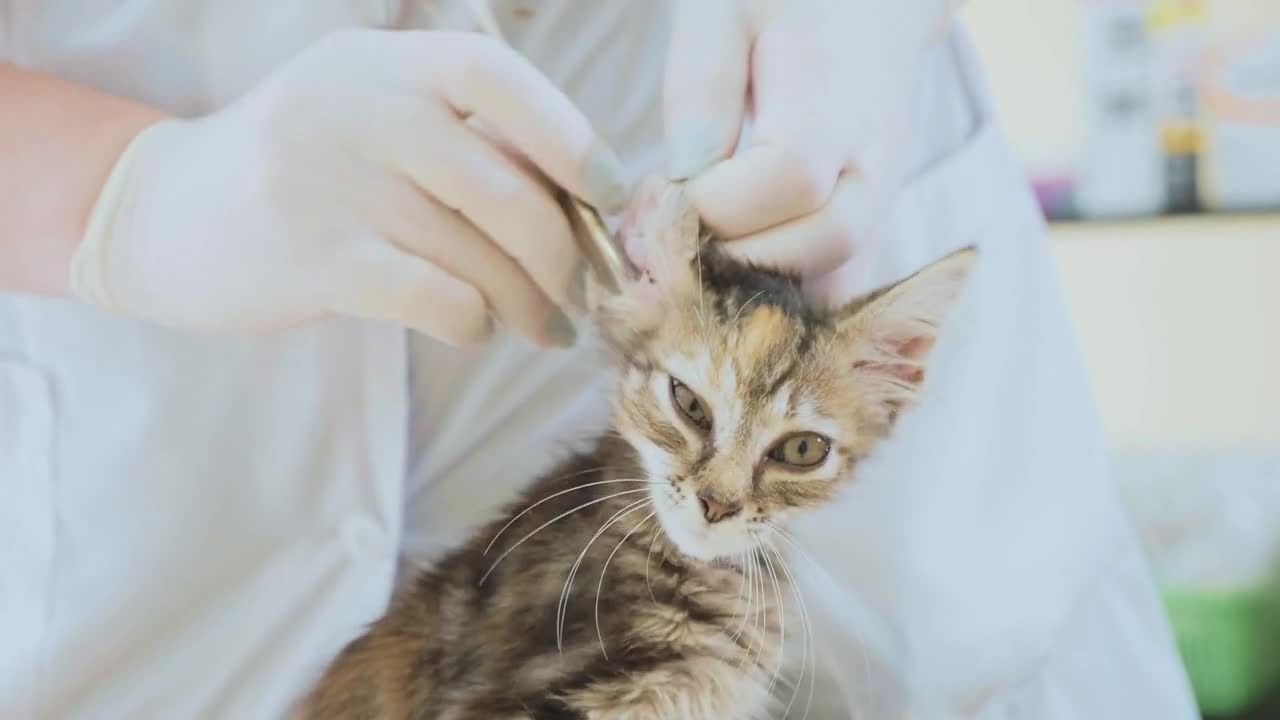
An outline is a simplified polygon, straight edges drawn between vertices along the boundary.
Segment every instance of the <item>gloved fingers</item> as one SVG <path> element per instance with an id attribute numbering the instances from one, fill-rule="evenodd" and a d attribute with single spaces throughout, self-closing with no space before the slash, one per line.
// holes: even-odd
<path id="1" fill-rule="evenodd" d="M 829 307 L 838 307 L 846 304 L 856 297 L 877 290 L 876 277 L 872 270 L 873 260 L 866 255 L 874 252 L 884 238 L 869 238 L 864 242 L 850 259 L 841 265 L 821 271 L 816 275 L 807 277 L 803 285 L 804 292 L 812 303 Z"/>
<path id="2" fill-rule="evenodd" d="M 400 250 L 380 237 L 351 244 L 350 252 L 341 259 L 342 270 L 330 291 L 332 311 L 339 314 L 395 323 L 412 329 L 451 345 L 460 346 L 481 342 L 492 334 L 493 326 L 483 297 L 479 291 L 428 261 Z"/>
<path id="3" fill-rule="evenodd" d="M 699 0 L 676 4 L 666 63 L 663 99 L 664 131 L 667 148 L 667 176 L 673 180 L 684 180 L 695 176 L 713 164 L 731 155 L 737 144 L 743 126 L 749 88 L 751 31 L 740 2 L 736 0 Z"/>
<path id="4" fill-rule="evenodd" d="M 552 301 L 561 306 L 568 305 L 572 277 L 580 255 L 568 221 L 549 188 L 483 137 L 477 130 L 455 119 L 449 118 L 433 124 L 429 138 L 420 132 L 400 135 L 406 142 L 391 161 L 399 164 L 402 171 L 423 189 L 447 207 L 458 211 L 519 265 Z M 459 252 L 468 252 L 467 246 L 460 246 Z"/>
<path id="5" fill-rule="evenodd" d="M 749 146 L 731 158 L 713 166 L 691 182 L 691 197 L 707 224 L 724 237 L 741 237 L 816 211 L 826 203 L 851 155 L 848 138 L 857 134 L 851 114 L 844 111 L 849 91 L 835 72 L 838 65 L 832 44 L 814 38 L 815 29 L 802 21 L 805 17 L 784 13 L 765 26 L 756 38 L 751 60 L 754 119 Z"/>
<path id="6" fill-rule="evenodd" d="M 768 229 L 725 241 L 721 246 L 731 254 L 758 263 L 811 276 L 825 273 L 844 264 L 853 257 L 880 216 L 881 193 L 870 187 L 856 173 L 845 173 L 838 181 L 829 201 L 818 210 Z"/>
<path id="7" fill-rule="evenodd" d="M 499 151 L 530 177 L 537 178 L 545 185 L 549 187 L 554 184 L 534 163 L 517 148 L 488 127 L 477 116 L 472 116 L 464 123 Z"/>
<path id="8" fill-rule="evenodd" d="M 524 155 L 516 148 L 486 128 L 474 116 L 469 118 L 467 124 L 472 130 L 485 139 L 499 152 L 530 177 L 536 179 L 546 187 L 550 187 L 554 184 Z M 570 289 L 568 295 L 570 306 L 579 311 L 585 310 L 583 297 L 585 276 L 589 269 L 585 258 L 581 253 L 581 248 L 575 239 L 574 247 L 579 259 L 576 267 L 571 274 Z"/>
<path id="9" fill-rule="evenodd" d="M 436 90 L 460 117 L 474 115 L 528 158 L 553 182 L 610 214 L 621 210 L 626 200 L 627 188 L 625 172 L 615 153 L 605 144 L 571 100 L 535 67 L 510 48 L 493 39 L 471 33 L 441 36 L 441 41 L 432 44 L 432 62 L 442 64 L 442 71 L 434 74 Z"/>
<path id="10" fill-rule="evenodd" d="M 548 298 L 519 264 L 463 216 L 430 197 L 407 179 L 400 179 L 376 190 L 389 205 L 400 210 L 386 215 L 384 233 L 400 248 L 430 262 L 445 272 L 479 291 L 499 323 L 545 347 L 572 345 L 576 332 L 565 313 Z"/>

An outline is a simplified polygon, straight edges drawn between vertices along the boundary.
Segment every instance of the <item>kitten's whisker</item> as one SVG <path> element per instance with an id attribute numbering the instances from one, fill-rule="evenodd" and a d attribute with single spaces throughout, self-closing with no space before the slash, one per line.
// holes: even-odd
<path id="1" fill-rule="evenodd" d="M 735 610 L 734 615 L 736 618 L 737 612 L 737 607 L 741 605 L 746 590 L 747 568 L 746 551 L 738 553 L 738 563 L 742 570 L 740 584 L 735 603 Z M 736 642 L 737 636 L 736 634 L 732 640 Z"/>
<path id="2" fill-rule="evenodd" d="M 783 719 L 789 717 L 791 709 L 801 690 L 807 666 L 816 676 L 816 654 L 813 647 L 812 629 L 806 604 L 798 584 L 790 570 L 789 566 L 781 552 L 771 546 L 767 549 L 772 552 L 777 559 L 780 567 L 792 589 L 793 595 L 797 602 L 797 607 L 802 625 L 803 638 L 801 667 L 795 683 L 791 698 L 784 712 Z M 814 662 L 810 666 L 811 656 Z M 808 712 L 806 708 L 806 717 Z"/>
<path id="3" fill-rule="evenodd" d="M 647 497 L 627 505 L 606 520 L 587 542 L 571 567 L 558 600 L 556 618 L 557 647 L 562 651 L 562 632 L 567 621 L 567 605 L 572 583 L 580 565 L 592 544 L 617 521 L 630 511 L 652 503 L 652 497 Z"/>
<path id="4" fill-rule="evenodd" d="M 648 492 L 648 488 L 639 488 L 612 494 L 586 502 L 560 514 L 536 528 L 528 534 L 523 537 L 500 555 L 480 579 L 477 584 L 482 585 L 495 568 L 508 556 L 521 545 L 538 533 L 560 520 L 589 506 L 601 503 L 620 496 L 644 492 Z"/>
<path id="5" fill-rule="evenodd" d="M 650 581 L 650 577 L 649 572 L 651 557 L 661 533 L 661 528 L 655 528 L 648 552 L 646 556 L 645 571 L 645 583 L 652 602 L 656 606 L 657 604 Z"/>
<path id="6" fill-rule="evenodd" d="M 699 321 L 699 327 L 702 332 L 704 343 L 707 339 L 708 326 L 707 324 L 705 314 L 697 305 L 692 305 L 691 309 Z M 669 278 L 671 275 L 671 259 L 664 257 L 664 271 Z M 701 265 L 699 261 L 699 291 L 701 292 L 702 285 L 701 278 Z"/>
<path id="7" fill-rule="evenodd" d="M 769 522 L 768 526 L 787 542 L 791 549 L 795 551 L 812 567 L 822 575 L 822 579 L 830 586 L 834 589 L 839 590 L 839 584 L 823 566 L 815 559 L 811 555 L 791 534 L 782 528 Z"/>
<path id="8" fill-rule="evenodd" d="M 740 639 L 745 639 L 746 643 L 742 650 L 745 655 L 753 645 L 752 638 L 745 633 L 747 622 L 751 618 L 754 607 L 755 584 L 754 579 L 754 566 L 750 554 L 744 554 L 744 563 L 746 582 L 746 595 L 745 602 L 742 608 L 742 616 L 739 622 L 738 627 L 733 639 L 737 644 Z"/>
<path id="9" fill-rule="evenodd" d="M 730 325 L 734 325 L 737 323 L 746 307 L 750 305 L 754 301 L 764 294 L 765 290 L 761 290 L 741 305 Z"/>
<path id="10" fill-rule="evenodd" d="M 638 524 L 625 534 L 606 559 L 600 574 L 595 601 L 594 614 L 596 629 L 603 656 L 608 659 L 607 651 L 603 639 L 600 624 L 599 614 L 600 598 L 604 581 L 609 564 L 618 551 L 635 532 L 655 517 L 656 511 L 649 514 Z"/>
<path id="11" fill-rule="evenodd" d="M 785 614 L 783 610 L 783 601 L 781 589 L 777 573 L 767 550 L 762 555 L 770 574 L 775 593 L 775 599 L 777 603 L 777 612 L 780 625 L 780 637 L 779 652 L 774 675 L 770 683 L 768 691 L 771 695 L 782 670 L 785 654 Z"/>
<path id="12" fill-rule="evenodd" d="M 742 611 L 742 617 L 735 632 L 730 641 L 736 643 L 745 630 L 746 622 L 750 614 L 754 586 L 748 580 L 752 574 L 752 566 L 749 561 L 749 557 L 744 551 L 743 556 L 743 583 L 745 587 L 746 595 Z"/>
<path id="13" fill-rule="evenodd" d="M 763 591 L 763 571 L 760 566 L 759 557 L 754 548 L 749 551 L 753 572 L 752 590 L 755 602 L 749 610 L 747 619 L 751 619 L 753 632 L 750 636 L 743 658 L 739 663 L 738 669 L 741 673 L 746 667 L 758 640 L 762 649 L 765 641 L 760 631 L 760 621 L 765 605 Z"/>
<path id="14" fill-rule="evenodd" d="M 759 589 L 759 608 L 757 612 L 755 626 L 759 643 L 754 663 L 757 668 L 761 667 L 768 629 L 768 603 L 766 595 L 766 580 L 761 554 L 753 548 L 753 556 L 757 564 Z"/>
<path id="15" fill-rule="evenodd" d="M 698 272 L 698 281 L 699 303 L 698 315 L 702 322 L 704 334 L 704 342 L 707 341 L 706 334 L 707 328 L 705 320 L 705 287 L 703 279 L 703 273 L 701 257 L 701 249 L 703 240 L 700 236 L 695 245 L 695 255 Z"/>
<path id="16" fill-rule="evenodd" d="M 576 560 L 571 569 L 561 594 L 556 626 L 558 651 L 563 652 L 563 633 L 567 620 L 567 613 L 568 601 L 573 579 L 585 556 L 595 541 L 614 524 L 631 512 L 642 507 L 652 504 L 653 500 L 648 497 L 628 505 L 618 511 L 605 522 L 588 541 Z"/>
<path id="17" fill-rule="evenodd" d="M 619 483 L 644 483 L 654 485 L 660 485 L 661 483 L 649 480 L 627 478 L 596 481 L 582 484 L 551 494 L 533 503 L 509 520 L 496 534 L 486 547 L 483 556 L 488 553 L 501 535 L 523 516 L 539 506 L 557 497 L 583 489 L 601 485 Z M 585 474 L 593 470 L 576 474 Z M 567 475 L 564 479 L 575 475 Z"/>
<path id="18" fill-rule="evenodd" d="M 832 587 L 838 589 L 837 584 L 827 571 L 817 562 L 789 532 L 771 522 L 766 524 L 788 543 L 789 547 L 815 568 Z M 811 706 L 816 684 L 816 642 L 813 650 L 814 656 L 814 667 L 810 679 L 810 688 L 805 713 L 803 718 L 807 718 L 808 713 Z M 858 641 L 861 646 L 864 662 L 864 677 L 869 681 L 871 677 L 870 665 L 864 640 L 859 636 Z M 797 592 L 797 597 L 801 605 L 802 610 L 807 614 L 807 607 L 802 595 Z M 793 580 L 793 583 L 798 592 L 799 584 Z"/>
<path id="19" fill-rule="evenodd" d="M 638 468 L 630 467 L 606 465 L 602 465 L 591 468 L 571 472 L 553 479 L 549 479 L 544 482 L 549 483 L 557 483 L 567 479 L 596 472 L 604 472 L 609 471 L 618 472 L 626 470 L 638 470 Z"/>

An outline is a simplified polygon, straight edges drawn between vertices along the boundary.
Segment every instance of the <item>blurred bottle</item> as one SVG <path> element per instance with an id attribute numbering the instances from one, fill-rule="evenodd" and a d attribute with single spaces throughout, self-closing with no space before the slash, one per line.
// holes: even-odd
<path id="1" fill-rule="evenodd" d="M 1146 25 L 1146 0 L 1081 0 L 1081 34 L 1084 62 L 1084 143 L 1076 192 L 1076 205 L 1082 216 L 1093 218 L 1158 214 L 1166 208 L 1166 171 L 1157 132 L 1157 123 L 1152 94 L 1153 52 Z"/>
<path id="2" fill-rule="evenodd" d="M 1166 174 L 1167 208 L 1178 213 L 1199 210 L 1197 163 L 1200 147 L 1200 100 L 1195 80 L 1194 68 L 1204 50 L 1208 37 L 1207 9 L 1205 0 L 1150 0 L 1147 13 L 1147 27 L 1153 48 L 1153 96 L 1161 150 L 1163 154 Z"/>
<path id="3" fill-rule="evenodd" d="M 1280 2 L 1236 0 L 1211 4 L 1215 41 L 1199 65 L 1197 81 L 1202 99 L 1202 177 L 1200 197 L 1205 207 L 1216 210 L 1280 209 Z"/>

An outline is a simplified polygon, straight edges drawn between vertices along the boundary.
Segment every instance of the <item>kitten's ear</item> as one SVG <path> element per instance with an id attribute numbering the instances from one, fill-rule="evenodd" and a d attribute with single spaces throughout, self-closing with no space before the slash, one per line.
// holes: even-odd
<path id="1" fill-rule="evenodd" d="M 651 176 L 639 183 L 624 215 L 619 232 L 620 242 L 638 269 L 638 277 L 625 283 L 617 294 L 595 282 L 588 272 L 585 296 L 589 313 L 605 334 L 623 336 L 646 332 L 660 324 L 672 306 L 684 307 L 695 297 L 699 288 L 696 265 L 699 244 L 702 240 L 700 219 L 685 195 L 682 184 L 672 183 L 658 176 Z"/>
<path id="2" fill-rule="evenodd" d="M 942 258 L 903 280 L 854 301 L 839 311 L 838 335 L 849 354 L 848 361 L 873 422 L 887 430 L 899 412 L 915 400 L 924 381 L 927 361 L 941 327 L 965 285 L 976 261 L 976 249 L 971 246 Z"/>

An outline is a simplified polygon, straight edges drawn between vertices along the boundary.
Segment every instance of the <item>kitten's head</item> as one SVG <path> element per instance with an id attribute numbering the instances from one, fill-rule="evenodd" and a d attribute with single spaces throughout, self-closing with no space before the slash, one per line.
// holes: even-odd
<path id="1" fill-rule="evenodd" d="M 615 428 L 635 447 L 649 480 L 656 513 L 667 535 L 684 554 L 704 560 L 737 556 L 797 511 L 822 505 L 853 475 L 854 465 L 889 433 L 899 412 L 912 402 L 924 378 L 924 363 L 941 323 L 973 266 L 973 250 L 952 254 L 908 278 L 832 310 L 807 303 L 797 278 L 742 264 L 703 239 L 697 216 L 684 200 L 680 186 L 652 180 L 642 186 L 624 222 L 624 233 L 640 233 L 645 275 L 611 296 L 589 283 L 587 299 L 601 333 L 620 361 L 620 378 L 615 400 Z"/>

